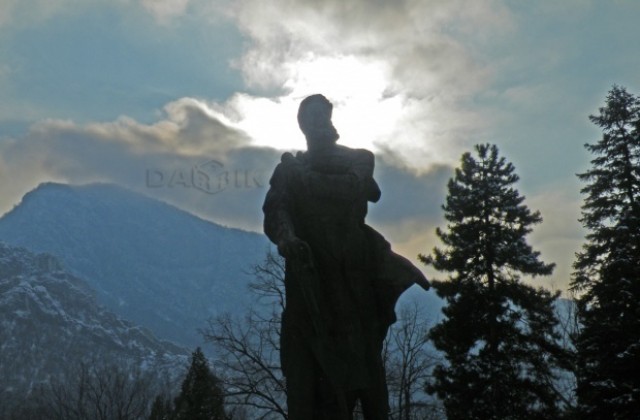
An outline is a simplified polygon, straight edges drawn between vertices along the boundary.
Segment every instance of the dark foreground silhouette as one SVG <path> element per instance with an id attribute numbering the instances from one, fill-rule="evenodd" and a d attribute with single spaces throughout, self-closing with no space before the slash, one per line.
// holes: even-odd
<path id="1" fill-rule="evenodd" d="M 365 420 L 387 419 L 389 410 L 387 389 L 381 351 L 389 326 L 396 320 L 394 308 L 399 296 L 415 282 L 428 290 L 429 284 L 423 274 L 406 259 L 392 252 L 389 244 L 381 234 L 365 224 L 368 202 L 377 202 L 382 194 L 373 177 L 374 156 L 369 150 L 349 148 L 335 144 L 339 136 L 331 121 L 332 105 L 323 95 L 313 95 L 303 100 L 298 111 L 298 123 L 306 138 L 308 151 L 296 154 L 285 153 L 273 174 L 263 208 L 265 232 L 286 260 L 285 290 L 286 304 L 282 319 L 281 342 L 281 362 L 287 385 L 289 420 L 351 419 L 356 402 L 360 400 Z"/>

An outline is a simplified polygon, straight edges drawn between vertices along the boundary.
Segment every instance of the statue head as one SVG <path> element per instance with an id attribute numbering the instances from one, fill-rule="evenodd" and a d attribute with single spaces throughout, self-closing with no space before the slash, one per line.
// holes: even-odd
<path id="1" fill-rule="evenodd" d="M 320 94 L 315 94 L 304 99 L 300 104 L 297 117 L 300 129 L 304 133 L 309 148 L 320 147 L 330 144 L 334 144 L 338 140 L 339 136 L 331 121 L 333 105 L 326 97 Z"/>

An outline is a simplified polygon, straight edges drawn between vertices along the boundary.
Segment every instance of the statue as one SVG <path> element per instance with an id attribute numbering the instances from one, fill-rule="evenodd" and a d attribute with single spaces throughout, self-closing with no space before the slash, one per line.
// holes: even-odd
<path id="1" fill-rule="evenodd" d="M 311 95 L 301 102 L 298 114 L 298 123 L 307 140 L 307 152 L 284 153 L 273 174 L 264 204 L 264 230 L 286 261 L 285 287 L 286 305 L 282 318 L 281 341 L 281 364 L 286 379 L 289 420 L 351 420 L 356 401 L 360 401 L 366 420 L 388 420 L 388 395 L 381 352 L 388 328 L 396 320 L 394 308 L 400 294 L 415 282 L 428 290 L 429 283 L 421 272 L 406 259 L 392 252 L 389 244 L 381 234 L 365 224 L 368 202 L 378 202 L 382 193 L 373 177 L 374 156 L 369 150 L 349 148 L 335 144 L 339 136 L 331 121 L 333 105 L 322 95 Z"/>

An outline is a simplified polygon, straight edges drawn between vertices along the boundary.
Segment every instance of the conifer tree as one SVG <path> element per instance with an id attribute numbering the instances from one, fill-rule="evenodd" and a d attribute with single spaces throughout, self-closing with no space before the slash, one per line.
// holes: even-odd
<path id="1" fill-rule="evenodd" d="M 434 280 L 432 284 L 439 296 L 447 300 L 443 312 L 446 318 L 431 330 L 430 336 L 436 348 L 444 353 L 446 362 L 435 367 L 433 381 L 427 385 L 427 390 L 438 395 L 443 402 L 449 419 L 517 419 L 558 418 L 559 397 L 553 386 L 556 369 L 563 364 L 564 353 L 559 345 L 553 304 L 558 295 L 521 283 L 521 275 L 551 275 L 554 265 L 540 262 L 538 253 L 526 242 L 526 236 L 542 219 L 539 212 L 532 212 L 523 204 L 524 198 L 513 186 L 519 179 L 512 164 L 499 157 L 496 145 L 476 145 L 477 159 L 467 152 L 463 155 L 460 167 L 448 184 L 448 194 L 444 208 L 447 230 L 437 229 L 436 233 L 446 248 L 435 248 L 431 256 L 420 255 L 422 262 L 448 274 L 448 280 Z"/>
<path id="2" fill-rule="evenodd" d="M 167 398 L 162 395 L 158 395 L 155 399 L 151 407 L 151 411 L 149 416 L 146 420 L 171 420 L 174 411 L 172 405 L 171 399 Z"/>
<path id="3" fill-rule="evenodd" d="M 583 249 L 577 256 L 572 284 L 572 289 L 578 293 L 578 313 L 581 329 L 576 341 L 578 357 L 577 388 L 579 409 L 583 418 L 603 418 L 618 419 L 637 418 L 640 413 L 640 99 L 627 92 L 625 88 L 614 85 L 608 94 L 605 106 L 599 109 L 599 115 L 589 116 L 590 120 L 602 129 L 602 137 L 596 144 L 585 144 L 586 148 L 595 156 L 591 162 L 591 169 L 577 176 L 587 185 L 580 191 L 586 195 L 582 210 L 581 222 L 588 231 Z"/>
<path id="4" fill-rule="evenodd" d="M 175 409 L 174 418 L 180 420 L 222 420 L 226 419 L 224 408 L 223 394 L 218 384 L 218 379 L 214 376 L 210 370 L 206 358 L 199 347 L 192 353 L 191 364 L 189 370 L 182 384 L 181 391 L 175 402 Z"/>

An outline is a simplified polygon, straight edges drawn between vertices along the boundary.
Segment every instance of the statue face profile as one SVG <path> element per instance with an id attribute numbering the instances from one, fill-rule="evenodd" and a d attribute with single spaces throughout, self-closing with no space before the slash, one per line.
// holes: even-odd
<path id="1" fill-rule="evenodd" d="M 333 144 L 338 140 L 339 136 L 331 121 L 333 105 L 327 98 L 320 94 L 315 94 L 304 99 L 300 104 L 297 117 L 299 126 L 306 138 L 309 149 L 320 147 Z"/>

